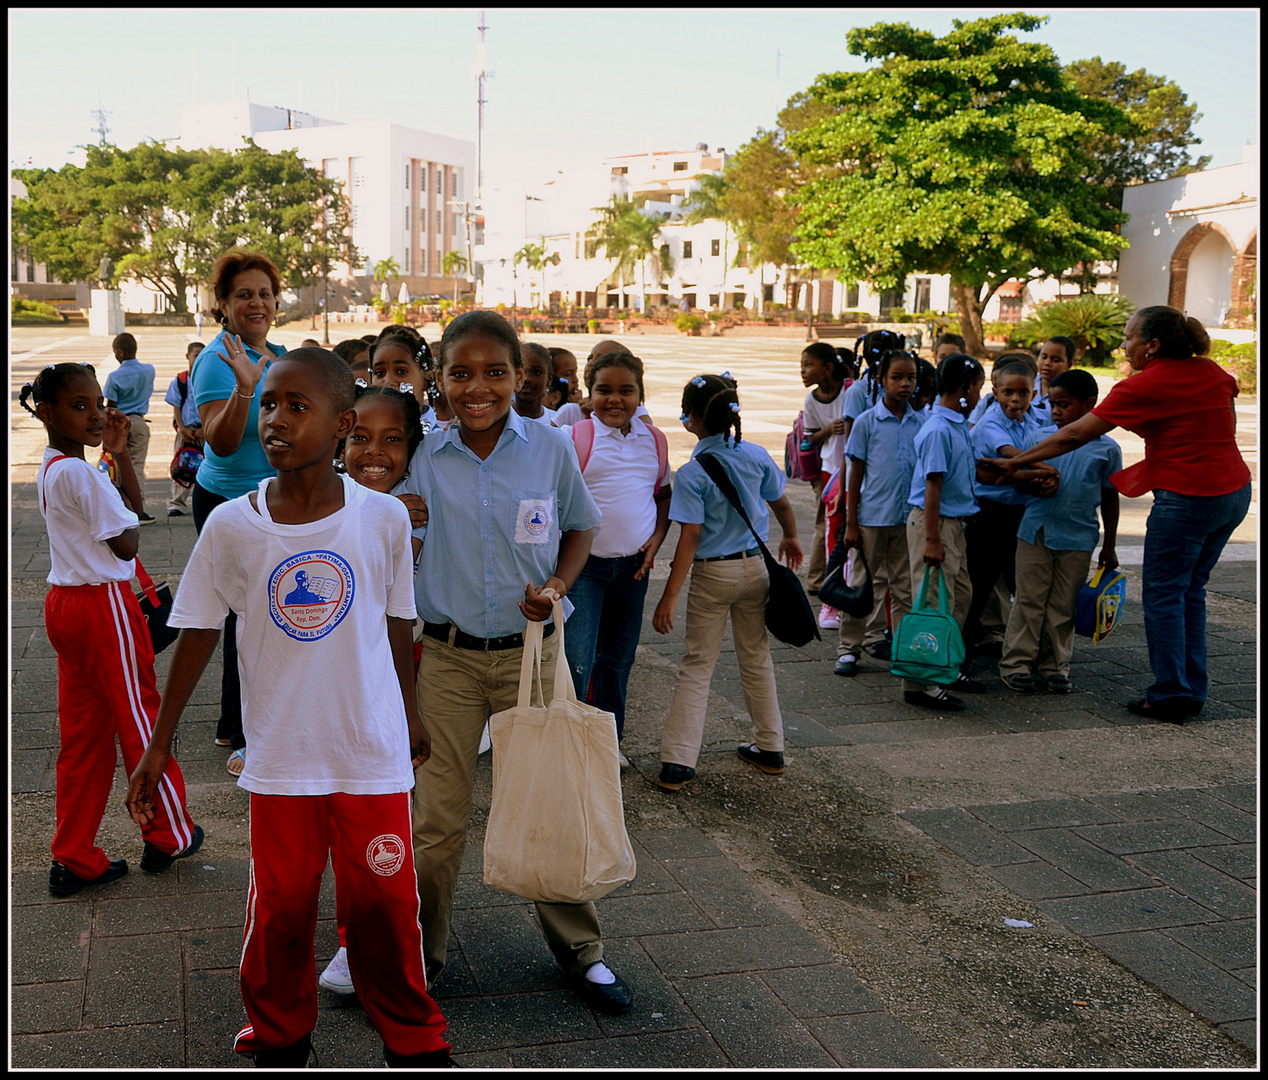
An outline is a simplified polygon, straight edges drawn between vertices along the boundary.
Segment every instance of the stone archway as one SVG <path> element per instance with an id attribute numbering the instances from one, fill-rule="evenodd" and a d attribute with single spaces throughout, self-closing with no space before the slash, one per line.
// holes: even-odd
<path id="1" fill-rule="evenodd" d="M 1257 265 L 1257 230 L 1253 230 L 1244 249 L 1236 254 L 1233 267 L 1233 285 L 1230 310 L 1227 322 L 1233 327 L 1248 328 L 1254 324 L 1255 307 L 1252 289 L 1256 279 Z"/>
<path id="2" fill-rule="evenodd" d="M 1168 293 L 1168 305 L 1184 312 L 1188 283 L 1190 258 L 1201 243 L 1213 234 L 1222 237 L 1231 253 L 1236 254 L 1237 248 L 1229 233 L 1222 225 L 1212 222 L 1200 222 L 1189 229 L 1177 244 L 1172 256 L 1170 266 L 1170 279 Z"/>

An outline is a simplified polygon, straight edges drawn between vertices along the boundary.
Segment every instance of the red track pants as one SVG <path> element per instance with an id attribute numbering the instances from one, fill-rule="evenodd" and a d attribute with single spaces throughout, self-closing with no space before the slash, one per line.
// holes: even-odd
<path id="1" fill-rule="evenodd" d="M 160 699 L 155 682 L 154 657 L 146 621 L 127 582 L 94 585 L 50 587 L 45 604 L 46 630 L 58 657 L 58 707 L 60 746 L 56 766 L 56 832 L 51 846 L 53 858 L 80 877 L 93 878 L 107 871 L 109 859 L 95 841 L 113 785 L 116 766 L 116 737 L 128 774 L 136 767 L 152 735 Z M 186 809 L 183 776 L 173 756 L 158 786 L 154 820 L 141 828 L 143 838 L 169 854 L 184 850 L 192 840 L 194 824 Z"/>
<path id="2" fill-rule="evenodd" d="M 410 792 L 379 795 L 282 796 L 250 794 L 251 870 L 240 978 L 241 991 L 249 1022 L 237 1036 L 234 1049 L 242 1054 L 292 1045 L 313 1031 L 317 1018 L 315 939 L 319 887 L 329 857 L 333 857 L 339 906 L 345 919 L 350 972 L 361 1004 L 389 1051 L 407 1056 L 450 1047 L 443 1036 L 448 1023 L 426 990 L 417 886 L 413 859 Z"/>

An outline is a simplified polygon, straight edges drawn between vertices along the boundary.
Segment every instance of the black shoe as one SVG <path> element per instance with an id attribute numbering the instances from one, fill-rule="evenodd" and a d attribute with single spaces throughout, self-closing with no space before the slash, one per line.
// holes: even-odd
<path id="1" fill-rule="evenodd" d="M 170 508 L 167 515 L 169 519 L 171 518 L 184 516 L 184 511 L 178 508 Z"/>
<path id="2" fill-rule="evenodd" d="M 254 1053 L 255 1064 L 256 1068 L 308 1068 L 317 1066 L 316 1057 L 311 1044 L 311 1037 L 307 1035 L 300 1040 L 286 1047 L 262 1049 Z"/>
<path id="3" fill-rule="evenodd" d="M 1191 706 L 1197 703 L 1185 698 L 1166 699 L 1151 703 L 1145 697 L 1127 703 L 1126 707 L 1132 713 L 1155 721 L 1183 725 L 1188 718 L 1197 713 L 1190 710 Z"/>
<path id="4" fill-rule="evenodd" d="M 420 1068 L 424 1069 L 441 1068 L 457 1068 L 450 1055 L 450 1051 L 445 1049 L 408 1055 L 396 1054 L 389 1050 L 384 1046 L 384 1057 L 388 1068 Z"/>
<path id="5" fill-rule="evenodd" d="M 857 669 L 857 663 L 855 657 L 851 654 L 847 654 L 838 658 L 834 665 L 834 674 L 847 677 L 855 676 Z"/>
<path id="6" fill-rule="evenodd" d="M 49 892 L 55 896 L 64 897 L 73 895 L 85 887 L 109 883 L 118 879 L 127 874 L 128 865 L 125 859 L 109 860 L 108 869 L 96 878 L 86 879 L 78 876 L 57 860 L 52 863 L 49 879 Z"/>
<path id="7" fill-rule="evenodd" d="M 904 691 L 904 700 L 907 704 L 916 705 L 940 711 L 963 711 L 966 707 L 964 702 L 948 693 L 940 687 L 934 687 L 924 691 Z"/>
<path id="8" fill-rule="evenodd" d="M 888 661 L 892 658 L 890 641 L 882 640 L 877 642 L 864 645 L 863 650 L 866 654 L 874 659 L 884 661 Z"/>
<path id="9" fill-rule="evenodd" d="M 969 649 L 969 655 L 974 658 L 979 657 L 1001 658 L 1003 642 L 995 640 L 987 640 L 978 642 Z"/>
<path id="10" fill-rule="evenodd" d="M 634 1001 L 630 987 L 617 975 L 613 983 L 603 984 L 593 982 L 585 978 L 585 972 L 595 965 L 590 963 L 586 968 L 570 977 L 569 982 L 574 990 L 588 1006 L 596 1011 L 611 1015 L 620 1015 L 628 1011 Z"/>
<path id="11" fill-rule="evenodd" d="M 662 767 L 656 783 L 665 790 L 675 791 L 679 790 L 688 782 L 694 779 L 696 774 L 693 768 L 674 763 L 662 762 Z"/>
<path id="12" fill-rule="evenodd" d="M 143 853 L 140 864 L 142 870 L 151 873 L 161 873 L 170 867 L 175 861 L 191 856 L 198 851 L 204 841 L 204 831 L 201 826 L 195 825 L 192 838 L 190 844 L 182 851 L 170 854 L 159 849 L 149 842 L 145 842 Z"/>
<path id="13" fill-rule="evenodd" d="M 1016 672 L 1001 677 L 1003 683 L 1013 691 L 1025 694 L 1032 694 L 1036 692 L 1036 680 L 1030 672 Z"/>
<path id="14" fill-rule="evenodd" d="M 156 519 L 151 515 L 143 511 L 138 514 L 138 519 L 139 525 L 146 525 L 154 523 Z"/>
<path id="15" fill-rule="evenodd" d="M 972 678 L 963 672 L 961 672 L 956 682 L 951 685 L 958 691 L 968 693 L 981 694 L 986 692 L 986 688 L 983 683 Z"/>
<path id="16" fill-rule="evenodd" d="M 768 751 L 759 749 L 755 744 L 747 744 L 737 747 L 737 755 L 760 770 L 769 774 L 779 774 L 783 772 L 785 767 L 783 753 L 778 751 Z"/>

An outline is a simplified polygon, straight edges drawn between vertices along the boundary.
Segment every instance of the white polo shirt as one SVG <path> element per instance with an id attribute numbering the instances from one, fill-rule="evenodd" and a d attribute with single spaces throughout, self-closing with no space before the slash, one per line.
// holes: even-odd
<path id="1" fill-rule="evenodd" d="M 595 531 L 590 554 L 604 558 L 615 558 L 635 554 L 655 531 L 656 517 L 655 489 L 669 481 L 670 467 L 666 461 L 662 474 L 655 438 L 644 422 L 635 415 L 628 435 L 622 435 L 619 429 L 595 419 L 593 445 L 582 475 L 603 516 Z"/>

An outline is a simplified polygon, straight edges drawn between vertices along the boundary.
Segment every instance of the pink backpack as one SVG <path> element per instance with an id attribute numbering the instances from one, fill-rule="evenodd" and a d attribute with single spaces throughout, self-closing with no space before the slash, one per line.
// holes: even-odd
<path id="1" fill-rule="evenodd" d="M 591 418 L 587 418 L 572 426 L 571 433 L 579 461 L 580 469 L 584 473 L 592 452 L 595 435 L 595 421 Z M 666 434 L 657 427 L 644 421 L 653 436 L 657 451 L 658 465 L 658 476 L 654 494 L 658 494 L 663 486 L 662 477 L 666 477 L 668 470 L 668 447 Z"/>
<path id="2" fill-rule="evenodd" d="M 811 481 L 819 476 L 821 467 L 819 446 L 814 446 L 809 450 L 803 450 L 799 447 L 805 436 L 804 412 L 799 412 L 792 429 L 786 439 L 785 458 L 785 473 L 791 478 Z"/>

